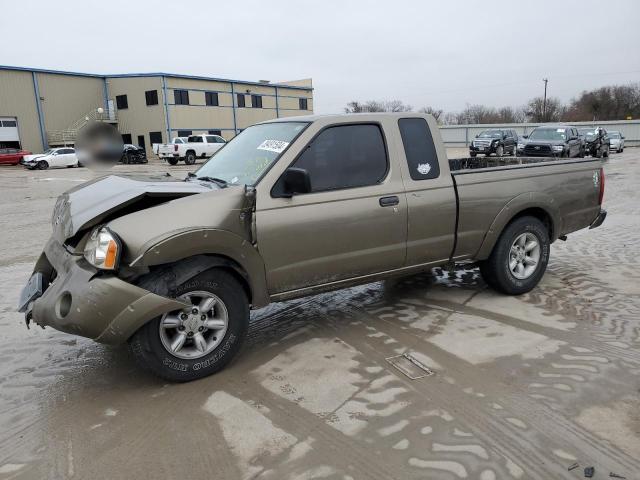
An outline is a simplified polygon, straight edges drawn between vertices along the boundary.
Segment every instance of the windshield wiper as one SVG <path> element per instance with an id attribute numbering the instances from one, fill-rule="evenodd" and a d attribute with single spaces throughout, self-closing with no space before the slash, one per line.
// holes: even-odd
<path id="1" fill-rule="evenodd" d="M 196 177 L 197 180 L 207 181 L 209 182 L 213 182 L 215 183 L 222 188 L 224 188 L 228 186 L 228 182 L 226 180 L 214 177 L 206 176 L 202 176 L 200 177 Z"/>

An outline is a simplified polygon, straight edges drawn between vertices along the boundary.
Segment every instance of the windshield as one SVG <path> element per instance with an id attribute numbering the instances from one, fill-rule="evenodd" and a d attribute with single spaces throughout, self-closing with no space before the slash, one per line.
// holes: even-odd
<path id="1" fill-rule="evenodd" d="M 198 177 L 209 177 L 221 179 L 230 184 L 243 185 L 253 185 L 257 180 L 280 156 L 288 146 L 304 129 L 309 124 L 302 122 L 276 122 L 252 126 L 246 129 L 214 154 L 195 174 Z"/>
<path id="2" fill-rule="evenodd" d="M 620 133 L 618 132 L 609 132 L 608 135 L 611 138 L 615 139 L 619 139 L 620 137 Z"/>
<path id="3" fill-rule="evenodd" d="M 593 129 L 580 129 L 578 130 L 581 135 L 593 135 L 595 134 L 595 130 Z"/>
<path id="4" fill-rule="evenodd" d="M 529 137 L 530 140 L 552 140 L 564 141 L 567 137 L 567 133 L 566 129 L 562 128 L 535 128 Z"/>
<path id="5" fill-rule="evenodd" d="M 500 130 L 486 130 L 481 133 L 480 132 L 479 138 L 501 138 L 503 134 L 504 133 Z"/>
<path id="6" fill-rule="evenodd" d="M 43 155 L 47 155 L 51 154 L 57 150 L 55 149 L 49 149 L 45 151 L 44 150 Z"/>

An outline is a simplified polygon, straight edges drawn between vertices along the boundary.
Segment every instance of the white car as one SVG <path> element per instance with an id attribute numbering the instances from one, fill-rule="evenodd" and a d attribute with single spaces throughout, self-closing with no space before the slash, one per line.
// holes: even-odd
<path id="1" fill-rule="evenodd" d="M 624 141 L 625 137 L 618 131 L 608 131 L 607 135 L 610 141 L 610 150 L 619 153 L 624 152 Z"/>
<path id="2" fill-rule="evenodd" d="M 25 155 L 21 163 L 27 168 L 32 169 L 42 169 L 55 168 L 78 167 L 79 163 L 74 148 L 66 147 L 61 147 L 59 148 L 52 148 L 40 154 Z"/>

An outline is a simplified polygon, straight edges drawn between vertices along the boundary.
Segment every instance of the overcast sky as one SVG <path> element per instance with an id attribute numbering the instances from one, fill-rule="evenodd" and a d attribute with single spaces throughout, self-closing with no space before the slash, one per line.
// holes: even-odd
<path id="1" fill-rule="evenodd" d="M 519 106 L 543 91 L 542 77 L 549 77 L 549 94 L 565 101 L 585 89 L 640 80 L 640 0 L 553 0 L 505 1 L 494 0 L 384 1 L 210 1 L 206 2 L 137 0 L 121 1 L 14 1 L 2 0 L 0 24 L 3 40 L 0 50 L 0 64 L 100 73 L 165 72 L 250 80 L 267 79 L 274 81 L 313 77 L 316 113 L 341 112 L 348 100 L 401 100 L 417 108 L 427 105 L 455 112 L 470 104 Z"/>

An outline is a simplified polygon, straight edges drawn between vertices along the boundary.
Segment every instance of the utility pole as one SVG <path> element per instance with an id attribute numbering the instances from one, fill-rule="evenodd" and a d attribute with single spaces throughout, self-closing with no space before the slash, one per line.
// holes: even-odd
<path id="1" fill-rule="evenodd" d="M 543 108 L 542 111 L 542 121 L 543 123 L 546 119 L 546 108 L 547 88 L 548 79 L 544 78 L 542 79 L 545 85 L 544 88 Z"/>

